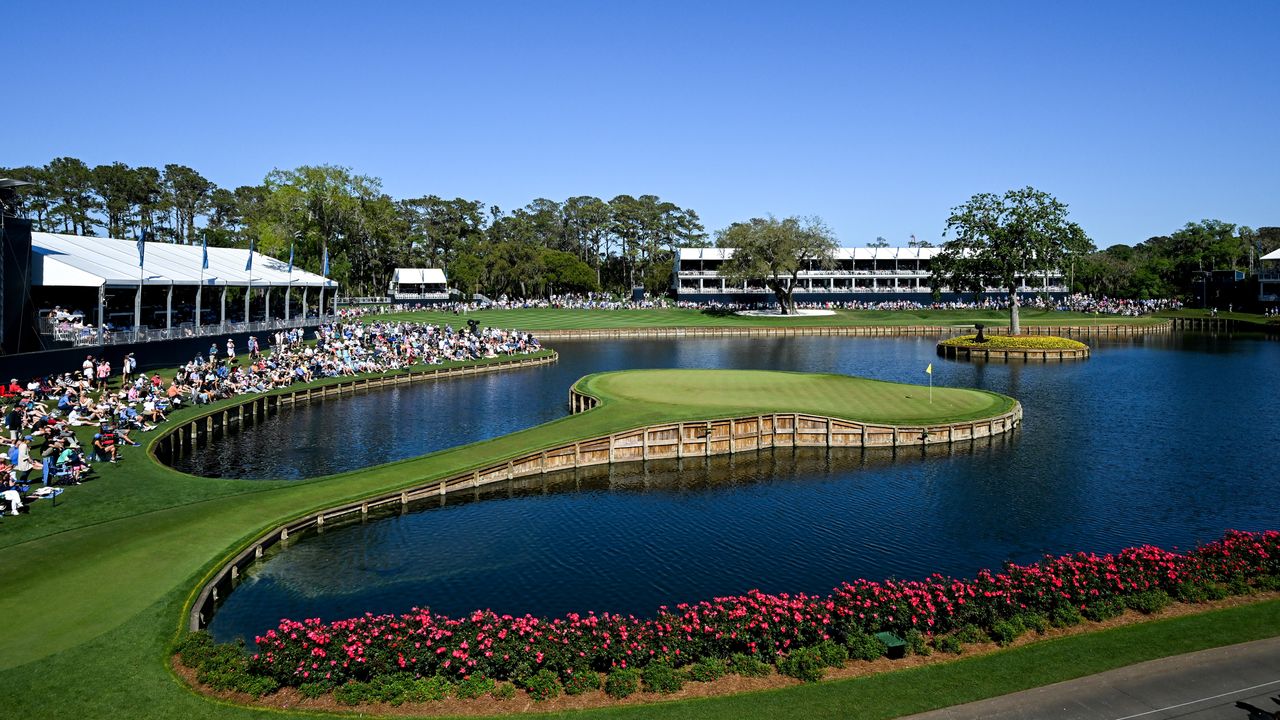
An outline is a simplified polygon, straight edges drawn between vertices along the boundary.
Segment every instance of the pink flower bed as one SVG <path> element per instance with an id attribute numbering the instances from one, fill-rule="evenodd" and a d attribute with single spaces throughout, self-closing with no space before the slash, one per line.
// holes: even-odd
<path id="1" fill-rule="evenodd" d="M 1175 594 L 1191 585 L 1273 586 L 1280 575 L 1280 532 L 1233 532 L 1184 554 L 1147 546 L 1126 549 L 1114 555 L 1078 554 L 1048 558 L 1026 566 L 1008 564 L 999 572 L 984 571 L 964 581 L 936 575 L 920 581 L 853 581 L 822 596 L 751 593 L 666 608 L 650 619 L 610 614 L 573 614 L 554 619 L 476 611 L 465 617 L 447 617 L 422 609 L 401 615 L 371 615 L 332 622 L 283 620 L 278 627 L 255 639 L 260 649 L 250 662 L 252 671 L 290 685 L 325 681 L 336 684 L 394 673 L 465 678 L 478 673 L 497 679 L 521 679 L 545 667 L 563 676 L 578 672 L 642 666 L 659 660 L 677 665 L 738 653 L 756 654 L 766 661 L 827 640 L 844 643 L 863 634 L 879 632 L 941 634 L 970 624 L 989 629 L 995 622 L 1031 613 L 1049 616 L 1065 607 L 1087 612 L 1090 607 L 1151 591 Z"/>

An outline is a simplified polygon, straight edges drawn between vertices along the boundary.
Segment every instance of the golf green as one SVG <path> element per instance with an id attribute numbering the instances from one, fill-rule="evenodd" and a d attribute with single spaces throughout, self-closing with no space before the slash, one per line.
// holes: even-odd
<path id="1" fill-rule="evenodd" d="M 604 373 L 587 376 L 575 384 L 579 391 L 601 400 L 607 409 L 611 401 L 674 408 L 682 415 L 692 410 L 708 416 L 757 413 L 765 409 L 772 411 L 803 412 L 863 422 L 895 425 L 952 422 L 990 417 L 1004 413 L 1012 407 L 1013 399 L 987 391 L 953 388 L 935 388 L 931 391 L 925 387 L 838 375 L 746 370 L 676 370 L 663 369 Z"/>

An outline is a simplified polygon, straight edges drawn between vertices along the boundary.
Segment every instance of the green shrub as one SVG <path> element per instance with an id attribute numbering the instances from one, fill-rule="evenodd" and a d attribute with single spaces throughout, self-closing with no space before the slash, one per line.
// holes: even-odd
<path id="1" fill-rule="evenodd" d="M 1125 603 L 1117 598 L 1099 598 L 1086 605 L 1082 612 L 1085 618 L 1097 622 L 1103 621 L 1117 617 L 1125 611 Z"/>
<path id="2" fill-rule="evenodd" d="M 904 634 L 904 639 L 906 646 L 906 650 L 909 654 L 916 655 L 927 656 L 931 654 L 932 650 L 925 635 L 918 630 L 913 629 Z"/>
<path id="3" fill-rule="evenodd" d="M 476 699 L 490 693 L 495 689 L 496 685 L 495 681 L 481 673 L 476 673 L 458 683 L 455 691 L 456 695 L 459 699 Z"/>
<path id="4" fill-rule="evenodd" d="M 450 696 L 454 686 L 448 679 L 437 676 L 416 679 L 406 692 L 404 698 L 406 702 L 428 702 L 442 700 Z"/>
<path id="5" fill-rule="evenodd" d="M 490 694 L 495 700 L 509 700 L 515 697 L 516 689 L 514 685 L 510 683 L 499 683 Z"/>
<path id="6" fill-rule="evenodd" d="M 342 705 L 354 706 L 371 700 L 371 691 L 369 685 L 366 683 L 355 681 L 351 681 L 334 689 L 333 694 L 335 701 Z"/>
<path id="7" fill-rule="evenodd" d="M 370 699 L 398 706 L 407 701 L 407 695 L 412 693 L 415 683 L 415 679 L 410 673 L 396 673 L 376 676 L 369 681 L 368 695 Z"/>
<path id="8" fill-rule="evenodd" d="M 611 697 L 619 699 L 628 697 L 639 690 L 641 678 L 640 672 L 633 668 L 618 668 L 610 672 L 606 677 L 604 685 L 605 692 Z"/>
<path id="9" fill-rule="evenodd" d="M 642 672 L 643 682 L 646 691 L 664 694 L 669 694 L 677 692 L 683 687 L 683 677 L 672 667 L 663 663 L 655 663 L 646 667 Z"/>
<path id="10" fill-rule="evenodd" d="M 1013 642 L 1027 630 L 1018 617 L 1010 619 L 1002 620 L 995 622 L 991 629 L 991 637 L 999 646 L 1007 646 Z"/>
<path id="11" fill-rule="evenodd" d="M 972 624 L 968 624 L 958 629 L 955 633 L 955 637 L 961 642 L 965 644 L 973 644 L 987 642 L 991 639 L 979 626 Z"/>
<path id="12" fill-rule="evenodd" d="M 334 689 L 333 683 L 327 680 L 315 682 L 309 682 L 301 684 L 297 688 L 298 692 L 305 698 L 314 699 L 322 696 L 330 692 Z"/>
<path id="13" fill-rule="evenodd" d="M 827 640 L 815 646 L 824 664 L 828 667 L 836 668 L 843 667 L 849 658 L 849 651 L 843 646 L 838 644 L 831 640 Z"/>
<path id="14" fill-rule="evenodd" d="M 1042 634 L 1049 628 L 1049 620 L 1045 615 L 1037 613 L 1025 613 L 1017 617 L 1027 631 L 1033 631 Z"/>
<path id="15" fill-rule="evenodd" d="M 1083 621 L 1083 617 L 1078 608 L 1073 605 L 1061 605 L 1053 609 L 1050 618 L 1050 622 L 1053 627 L 1058 628 L 1072 627 L 1078 625 Z"/>
<path id="16" fill-rule="evenodd" d="M 1226 583 L 1226 589 L 1230 595 L 1248 595 L 1254 593 L 1254 588 L 1250 586 L 1247 579 L 1241 574 L 1237 573 L 1232 576 Z"/>
<path id="17" fill-rule="evenodd" d="M 198 669 L 215 644 L 210 633 L 202 630 L 189 634 L 180 641 L 175 649 L 183 665 L 189 668 Z"/>
<path id="18" fill-rule="evenodd" d="M 599 675 L 588 667 L 576 672 L 567 673 L 563 680 L 563 684 L 566 694 L 574 696 L 599 689 L 601 684 Z"/>
<path id="19" fill-rule="evenodd" d="M 729 669 L 735 674 L 746 677 L 763 677 L 772 673 L 769 664 L 762 662 L 757 656 L 740 653 L 734 653 L 729 660 Z"/>
<path id="20" fill-rule="evenodd" d="M 710 682 L 724 677 L 729 671 L 727 664 L 722 658 L 707 658 L 686 668 L 686 673 L 689 679 L 696 682 Z"/>
<path id="21" fill-rule="evenodd" d="M 1129 596 L 1124 600 L 1127 607 L 1144 614 L 1156 613 L 1165 610 L 1172 602 L 1172 598 L 1162 590 L 1157 589 L 1140 592 Z"/>
<path id="22" fill-rule="evenodd" d="M 800 680 L 804 682 L 816 682 L 824 676 L 826 667 L 821 655 L 816 648 L 797 648 L 778 661 L 777 666 L 780 673 Z"/>
<path id="23" fill-rule="evenodd" d="M 1231 594 L 1229 588 L 1224 585 L 1216 583 L 1209 583 L 1205 588 L 1208 600 L 1212 601 L 1221 600 L 1227 597 Z"/>
<path id="24" fill-rule="evenodd" d="M 1265 592 L 1272 592 L 1280 589 L 1280 575 L 1263 575 L 1255 579 L 1255 589 Z"/>
<path id="25" fill-rule="evenodd" d="M 935 638 L 935 645 L 939 651 L 958 655 L 963 652 L 963 643 L 954 635 L 943 635 Z"/>
<path id="26" fill-rule="evenodd" d="M 560 685 L 555 673 L 547 669 L 542 669 L 525 679 L 523 685 L 526 692 L 536 701 L 544 701 L 558 696 L 560 691 Z"/>
<path id="27" fill-rule="evenodd" d="M 256 698 L 275 692 L 281 686 L 274 677 L 254 675 L 246 672 L 238 675 L 234 689 L 240 692 L 246 693 Z"/>
<path id="28" fill-rule="evenodd" d="M 886 655 L 888 648 L 884 643 L 873 635 L 862 633 L 856 633 L 849 636 L 846 640 L 846 644 L 848 651 L 848 656 L 854 659 L 870 661 Z"/>

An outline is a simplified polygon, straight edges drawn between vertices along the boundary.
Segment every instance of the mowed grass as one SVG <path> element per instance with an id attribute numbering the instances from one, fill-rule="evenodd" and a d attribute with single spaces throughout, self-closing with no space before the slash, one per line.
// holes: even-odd
<path id="1" fill-rule="evenodd" d="M 474 318 L 483 326 L 521 329 L 529 331 L 642 328 L 746 327 L 954 326 L 981 323 L 994 327 L 1009 326 L 1009 312 L 997 310 L 921 310 L 917 311 L 859 310 L 838 310 L 830 316 L 768 317 L 745 317 L 730 313 L 684 309 L 594 310 L 531 308 L 504 310 L 484 310 L 456 314 L 451 311 L 426 310 L 371 316 L 368 321 L 396 320 L 461 325 Z M 1157 324 L 1166 321 L 1158 317 L 1130 317 L 1025 309 L 1020 314 L 1022 324 L 1055 326 L 1130 325 Z"/>
<path id="2" fill-rule="evenodd" d="M 603 410 L 615 402 L 648 404 L 672 408 L 673 415 L 714 413 L 723 416 L 764 412 L 803 412 L 865 422 L 900 425 L 954 422 L 990 417 L 1010 410 L 1014 399 L 991 392 L 957 388 L 933 388 L 932 395 L 927 387 L 839 375 L 747 370 L 675 370 L 665 369 L 602 373 L 586 377 L 577 384 L 578 389 L 604 401 Z"/>

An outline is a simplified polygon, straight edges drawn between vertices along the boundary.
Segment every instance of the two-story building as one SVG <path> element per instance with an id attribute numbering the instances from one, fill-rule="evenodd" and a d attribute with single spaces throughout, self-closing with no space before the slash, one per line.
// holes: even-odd
<path id="1" fill-rule="evenodd" d="M 794 291 L 796 302 L 875 302 L 897 300 L 910 300 L 927 304 L 934 300 L 930 284 L 931 262 L 940 250 L 936 248 L 841 248 L 836 251 L 832 267 L 823 267 L 816 260 L 799 273 Z M 734 253 L 732 248 L 680 248 L 673 272 L 673 289 L 678 299 L 684 301 L 753 304 L 772 304 L 775 297 L 760 278 L 741 283 L 730 283 L 719 275 L 721 264 Z M 1020 279 L 1022 291 L 1029 295 L 1046 292 L 1057 297 L 1067 292 L 1066 282 L 1060 272 L 1051 272 L 1047 278 L 1038 275 Z M 961 300 L 960 294 L 943 287 L 941 301 Z M 990 288 L 992 294 L 1004 293 L 1004 289 Z M 963 299 L 971 299 L 973 294 L 965 294 Z"/>
<path id="2" fill-rule="evenodd" d="M 1259 284 L 1259 295 L 1258 300 L 1266 307 L 1274 307 L 1280 304 L 1280 248 L 1261 257 L 1262 267 L 1257 276 Z"/>

